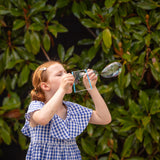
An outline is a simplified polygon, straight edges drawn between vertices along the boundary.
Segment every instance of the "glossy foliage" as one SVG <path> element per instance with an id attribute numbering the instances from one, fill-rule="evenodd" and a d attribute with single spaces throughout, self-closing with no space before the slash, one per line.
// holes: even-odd
<path id="1" fill-rule="evenodd" d="M 112 115 L 112 123 L 106 126 L 97 126 L 89 124 L 85 132 L 77 138 L 77 142 L 81 150 L 83 159 L 84 160 L 160 160 L 160 154 L 160 85 L 160 1 L 152 0 L 106 0 L 102 1 L 98 0 L 85 0 L 81 1 L 65 0 L 59 0 L 52 2 L 48 0 L 1 0 L 0 9 L 0 103 L 0 145 L 4 143 L 8 145 L 12 142 L 19 143 L 22 149 L 27 149 L 28 143 L 25 136 L 21 134 L 20 130 L 24 122 L 24 114 L 30 99 L 28 92 L 31 88 L 31 74 L 40 63 L 42 63 L 38 57 L 44 54 L 47 60 L 51 60 L 48 52 L 55 48 L 54 43 L 59 33 L 63 34 L 69 30 L 58 21 L 61 15 L 73 14 L 77 19 L 89 32 L 93 38 L 89 38 L 83 39 L 66 49 L 63 44 L 58 44 L 57 51 L 60 61 L 65 64 L 68 71 L 87 68 L 91 68 L 100 71 L 108 64 L 114 61 L 120 62 L 123 66 L 122 71 L 118 78 L 114 78 L 109 80 L 99 77 L 97 87 L 107 103 Z M 93 103 L 86 91 L 66 96 L 68 99 L 89 107 L 94 108 Z M 86 46 L 79 55 L 74 52 L 76 46 Z"/>

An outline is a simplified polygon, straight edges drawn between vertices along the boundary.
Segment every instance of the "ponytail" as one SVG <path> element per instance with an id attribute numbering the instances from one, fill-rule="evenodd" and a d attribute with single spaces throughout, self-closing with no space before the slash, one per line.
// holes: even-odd
<path id="1" fill-rule="evenodd" d="M 43 90 L 41 90 L 37 91 L 37 89 L 33 89 L 33 91 L 32 89 L 30 95 L 31 93 L 31 99 L 34 100 L 45 102 L 45 96 Z"/>

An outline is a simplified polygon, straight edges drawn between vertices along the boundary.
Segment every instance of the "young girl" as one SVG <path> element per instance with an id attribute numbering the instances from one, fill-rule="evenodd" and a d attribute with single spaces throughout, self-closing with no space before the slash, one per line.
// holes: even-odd
<path id="1" fill-rule="evenodd" d="M 34 88 L 31 92 L 32 101 L 29 106 L 27 113 L 25 115 L 26 121 L 24 126 L 22 129 L 23 134 L 30 137 L 30 143 L 28 151 L 26 156 L 26 160 L 81 160 L 81 155 L 76 142 L 75 138 L 82 133 L 89 123 L 96 124 L 105 125 L 111 122 L 111 116 L 108 109 L 106 104 L 98 91 L 96 87 L 97 77 L 92 71 L 93 70 L 88 70 L 88 75 L 91 81 L 92 89 L 88 91 L 93 100 L 95 106 L 95 110 L 90 109 L 82 106 L 78 104 L 67 101 L 63 101 L 64 95 L 72 93 L 72 86 L 74 82 L 74 78 L 72 74 L 66 72 L 66 71 L 61 63 L 54 61 L 49 61 L 39 66 L 35 71 L 33 75 L 32 83 Z M 88 80 L 86 75 L 84 75 L 83 79 L 85 87 L 89 86 Z"/>

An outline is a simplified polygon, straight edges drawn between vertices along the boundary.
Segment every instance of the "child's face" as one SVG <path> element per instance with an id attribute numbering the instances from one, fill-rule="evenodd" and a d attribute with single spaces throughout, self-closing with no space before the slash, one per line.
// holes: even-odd
<path id="1" fill-rule="evenodd" d="M 66 71 L 64 68 L 61 64 L 57 63 L 53 65 L 52 65 L 47 68 L 48 79 L 47 83 L 48 83 L 53 94 L 54 93 L 55 93 L 59 87 L 63 76 L 68 73 Z"/>

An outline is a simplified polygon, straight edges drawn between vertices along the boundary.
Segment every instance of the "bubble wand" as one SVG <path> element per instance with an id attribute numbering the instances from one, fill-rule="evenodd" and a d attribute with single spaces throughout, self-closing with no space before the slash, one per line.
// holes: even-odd
<path id="1" fill-rule="evenodd" d="M 75 78 L 75 83 L 74 81 L 73 87 L 74 93 L 90 89 L 92 89 L 92 87 L 89 77 L 87 73 L 87 69 L 82 69 L 84 70 L 73 71 L 72 74 Z M 118 62 L 114 62 L 108 65 L 102 70 L 100 74 L 98 74 L 98 72 L 94 70 L 92 71 L 94 72 L 98 75 L 102 76 L 104 78 L 111 78 L 116 77 L 121 73 L 122 69 L 122 64 Z M 81 90 L 77 90 L 76 85 L 80 83 L 82 78 L 84 75 L 85 74 L 86 74 L 89 82 L 90 88 L 85 89 L 81 89 L 81 86 L 79 89 Z"/>

